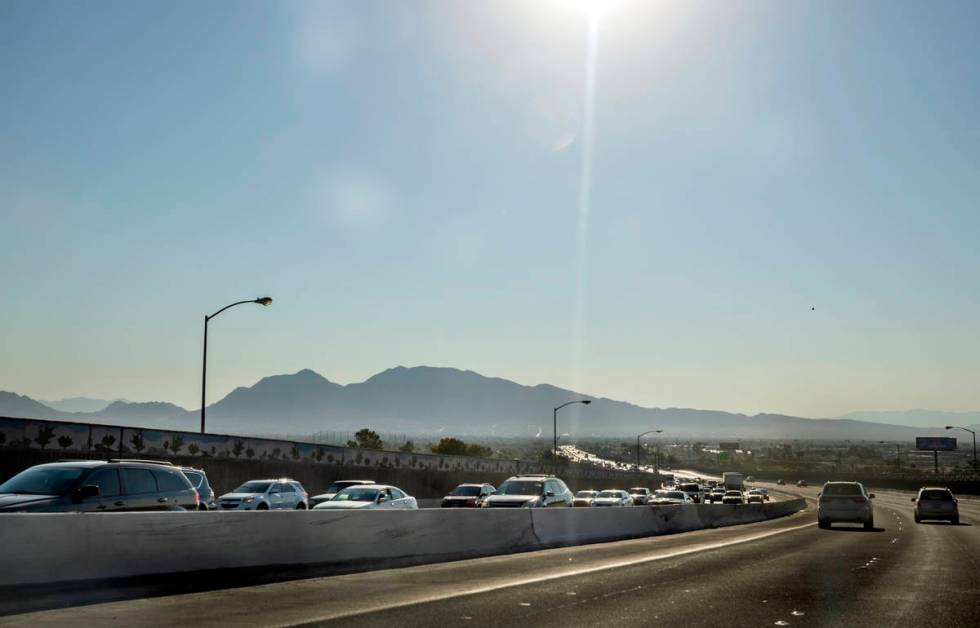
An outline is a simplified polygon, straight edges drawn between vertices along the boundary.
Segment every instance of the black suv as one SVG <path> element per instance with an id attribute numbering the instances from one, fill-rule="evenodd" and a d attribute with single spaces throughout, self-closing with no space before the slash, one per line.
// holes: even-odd
<path id="1" fill-rule="evenodd" d="M 128 460 L 75 460 L 36 465 L 23 471 L 0 485 L 0 513 L 19 512 L 84 512 L 194 510 L 199 509 L 199 499 L 197 491 L 180 469 L 168 463 Z"/>

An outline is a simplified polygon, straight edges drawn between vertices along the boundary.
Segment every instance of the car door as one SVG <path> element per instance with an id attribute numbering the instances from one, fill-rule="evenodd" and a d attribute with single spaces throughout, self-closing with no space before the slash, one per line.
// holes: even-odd
<path id="1" fill-rule="evenodd" d="M 398 489 L 391 488 L 389 492 L 391 496 L 391 503 L 393 508 L 404 509 L 409 507 L 409 500 L 406 494 Z"/>
<path id="2" fill-rule="evenodd" d="M 272 484 L 268 490 L 267 497 L 270 509 L 283 509 L 283 502 L 284 498 L 282 493 L 284 486 L 283 484 L 277 482 Z"/>
<path id="3" fill-rule="evenodd" d="M 99 486 L 100 492 L 100 497 L 83 499 L 83 506 L 92 499 L 95 511 L 123 511 L 127 509 L 127 504 L 123 493 L 118 470 L 114 468 L 104 468 L 96 471 L 84 480 L 83 484 Z"/>
<path id="4" fill-rule="evenodd" d="M 136 511 L 147 511 L 167 509 L 166 500 L 162 502 L 157 500 L 163 498 L 158 495 L 158 489 L 156 481 L 151 471 L 146 468 L 120 468 L 127 510 Z"/>

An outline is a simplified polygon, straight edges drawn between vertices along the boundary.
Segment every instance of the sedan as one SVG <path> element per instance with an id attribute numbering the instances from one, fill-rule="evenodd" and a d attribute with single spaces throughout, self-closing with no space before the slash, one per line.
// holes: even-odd
<path id="1" fill-rule="evenodd" d="M 818 528 L 829 528 L 832 523 L 839 522 L 862 523 L 865 529 L 870 530 L 874 528 L 874 513 L 871 500 L 875 497 L 873 493 L 868 493 L 860 482 L 827 482 L 818 495 Z"/>
<path id="2" fill-rule="evenodd" d="M 318 494 L 310 498 L 310 506 L 314 507 L 320 503 L 330 500 L 339 492 L 345 488 L 352 486 L 368 484 L 374 484 L 373 480 L 339 480 L 332 483 L 324 493 Z"/>
<path id="3" fill-rule="evenodd" d="M 495 488 L 489 484 L 460 484 L 442 499 L 441 508 L 468 507 L 481 507 L 483 500 L 495 492 Z"/>
<path id="4" fill-rule="evenodd" d="M 648 501 L 648 505 L 676 505 L 693 504 L 695 503 L 687 493 L 677 490 L 657 490 Z"/>
<path id="5" fill-rule="evenodd" d="M 594 499 L 598 496 L 599 492 L 594 490 L 582 490 L 575 493 L 572 504 L 573 507 L 590 507 Z"/>
<path id="6" fill-rule="evenodd" d="M 344 509 L 418 509 L 417 500 L 396 487 L 387 485 L 368 484 L 370 485 L 358 485 L 345 488 L 328 501 L 320 503 L 313 510 Z"/>
<path id="7" fill-rule="evenodd" d="M 623 490 L 604 490 L 599 493 L 592 503 L 592 507 L 620 507 L 631 506 L 633 502 L 629 494 Z"/>
<path id="8" fill-rule="evenodd" d="M 754 489 L 749 491 L 747 495 L 747 503 L 764 503 L 764 495 L 758 489 Z"/>
<path id="9" fill-rule="evenodd" d="M 739 505 L 744 503 L 743 495 L 741 491 L 735 490 L 728 490 L 725 494 L 722 500 L 722 504 L 732 504 Z"/>

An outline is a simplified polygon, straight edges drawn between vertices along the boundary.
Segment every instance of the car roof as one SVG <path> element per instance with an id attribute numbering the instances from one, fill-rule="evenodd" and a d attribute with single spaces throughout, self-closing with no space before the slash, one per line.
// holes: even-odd
<path id="1" fill-rule="evenodd" d="M 861 482 L 853 481 L 829 481 L 824 484 L 824 486 L 833 485 L 862 485 Z"/>
<path id="2" fill-rule="evenodd" d="M 371 480 L 336 480 L 332 482 L 332 484 L 341 483 L 348 483 L 361 485 L 370 484 L 375 484 L 375 481 Z"/>
<path id="3" fill-rule="evenodd" d="M 152 461 L 132 460 L 98 460 L 80 459 L 78 460 L 59 460 L 55 462 L 45 463 L 35 466 L 44 466 L 48 467 L 55 466 L 72 467 L 95 468 L 108 465 L 117 465 L 124 464 L 143 468 L 179 470 L 181 468 L 171 465 L 173 464 Z"/>
<path id="4" fill-rule="evenodd" d="M 947 491 L 951 492 L 949 488 L 947 487 L 929 486 L 925 486 L 927 487 L 921 487 L 918 491 L 934 490 Z"/>
<path id="5" fill-rule="evenodd" d="M 481 487 L 487 485 L 486 483 L 462 483 L 457 486 L 457 488 L 462 487 Z"/>

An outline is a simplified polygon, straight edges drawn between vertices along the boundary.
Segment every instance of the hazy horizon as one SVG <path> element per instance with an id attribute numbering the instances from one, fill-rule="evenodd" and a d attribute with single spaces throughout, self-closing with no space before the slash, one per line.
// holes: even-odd
<path id="1" fill-rule="evenodd" d="M 0 5 L 4 98 L 0 100 L 0 262 L 6 303 L 0 312 L 0 388 L 32 397 L 152 400 L 199 408 L 203 316 L 237 300 L 271 295 L 272 307 L 240 306 L 210 323 L 208 404 L 265 376 L 310 368 L 337 383 L 354 383 L 399 363 L 448 365 L 531 385 L 542 383 L 642 405 L 828 418 L 869 409 L 912 408 L 968 413 L 980 409 L 979 273 L 980 126 L 978 3 L 916 5 L 869 1 L 823 11 L 821 3 L 620 2 L 596 21 L 589 55 L 589 18 L 556 0 L 481 3 L 169 2 L 74 4 L 43 0 Z"/>

